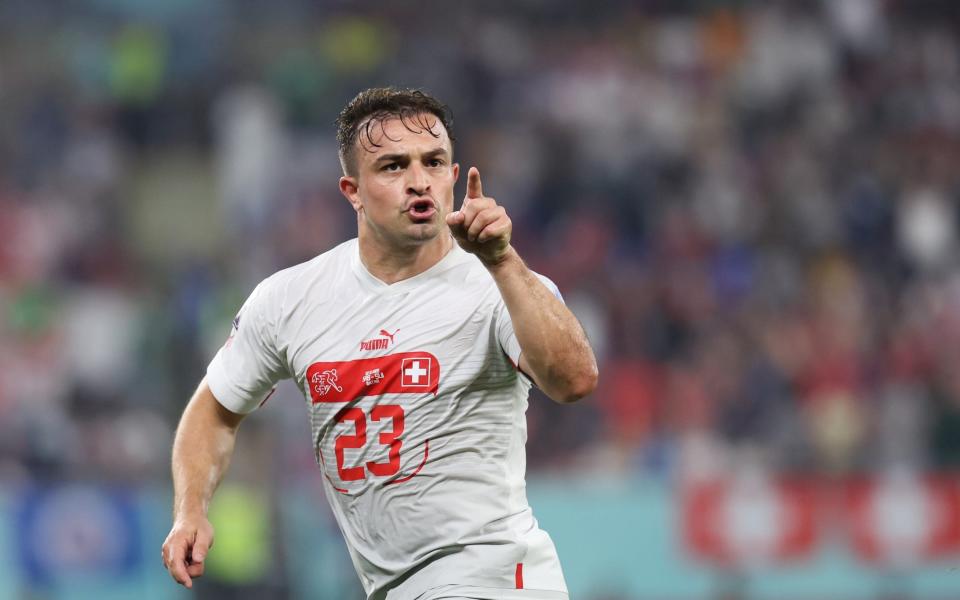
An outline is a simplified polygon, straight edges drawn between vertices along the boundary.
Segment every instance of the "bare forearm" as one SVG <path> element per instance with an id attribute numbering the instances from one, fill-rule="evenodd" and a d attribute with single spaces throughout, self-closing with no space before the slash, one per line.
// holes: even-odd
<path id="1" fill-rule="evenodd" d="M 559 402 L 573 402 L 592 392 L 596 385 L 598 375 L 595 357 L 584 332 L 578 321 L 570 311 L 538 278 L 523 262 L 512 246 L 503 261 L 488 268 L 497 284 L 512 319 L 514 330 L 522 351 L 521 366 L 547 395 Z"/>
<path id="2" fill-rule="evenodd" d="M 192 514 L 205 514 L 214 492 L 227 470 L 233 450 L 240 417 L 225 410 L 216 400 L 204 381 L 185 410 L 178 427 L 173 447 L 172 466 L 174 489 L 174 517 Z"/>
<path id="3" fill-rule="evenodd" d="M 213 528 L 206 516 L 209 504 L 215 490 L 227 469 L 232 455 L 238 426 L 244 416 L 227 411 L 215 398 L 205 380 L 200 385 L 184 412 L 176 433 L 172 457 L 172 471 L 174 487 L 174 524 L 162 547 L 163 562 L 174 580 L 188 588 L 192 588 L 192 579 L 203 575 L 205 556 L 213 544 L 214 536 Z"/>

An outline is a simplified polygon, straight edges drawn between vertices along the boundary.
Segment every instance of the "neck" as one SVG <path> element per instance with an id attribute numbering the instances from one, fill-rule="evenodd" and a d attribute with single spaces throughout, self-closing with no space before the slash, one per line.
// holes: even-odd
<path id="1" fill-rule="evenodd" d="M 445 232 L 426 242 L 402 247 L 386 244 L 361 230 L 358 236 L 359 253 L 362 262 L 371 275 L 387 284 L 392 284 L 415 276 L 427 270 L 440 261 L 451 249 L 454 242 L 451 236 Z"/>

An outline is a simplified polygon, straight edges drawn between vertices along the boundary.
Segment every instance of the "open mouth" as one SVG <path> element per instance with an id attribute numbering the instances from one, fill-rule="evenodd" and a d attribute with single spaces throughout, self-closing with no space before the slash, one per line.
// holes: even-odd
<path id="1" fill-rule="evenodd" d="M 417 221 L 428 220 L 436 213 L 436 210 L 433 201 L 428 199 L 414 201 L 410 206 L 408 210 L 408 213 L 413 220 Z"/>

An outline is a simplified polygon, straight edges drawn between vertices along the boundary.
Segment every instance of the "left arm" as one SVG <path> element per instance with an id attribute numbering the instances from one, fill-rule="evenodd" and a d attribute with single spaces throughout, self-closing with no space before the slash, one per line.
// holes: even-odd
<path id="1" fill-rule="evenodd" d="M 483 197 L 479 174 L 475 168 L 470 168 L 467 195 L 460 211 L 448 215 L 447 222 L 458 243 L 467 251 L 477 255 L 494 278 L 511 318 L 516 336 L 522 350 L 519 367 L 553 400 L 563 403 L 574 402 L 591 393 L 597 385 L 598 373 L 596 360 L 582 327 L 572 313 L 539 279 L 525 264 L 510 242 L 512 224 L 504 209 L 491 198 Z"/>

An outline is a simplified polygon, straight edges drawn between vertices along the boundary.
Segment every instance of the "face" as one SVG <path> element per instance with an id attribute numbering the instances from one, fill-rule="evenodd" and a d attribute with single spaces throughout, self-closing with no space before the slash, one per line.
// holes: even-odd
<path id="1" fill-rule="evenodd" d="M 397 117 L 370 126 L 371 141 L 377 145 L 357 143 L 355 150 L 356 176 L 343 176 L 340 181 L 341 191 L 357 212 L 360 237 L 371 237 L 386 247 L 409 247 L 433 240 L 445 230 L 445 215 L 452 211 L 454 186 L 459 173 L 459 165 L 452 162 L 452 146 L 443 124 L 434 115 L 420 115 L 421 119 L 408 120 L 406 125 Z M 429 125 L 433 133 L 419 127 L 419 122 Z"/>

